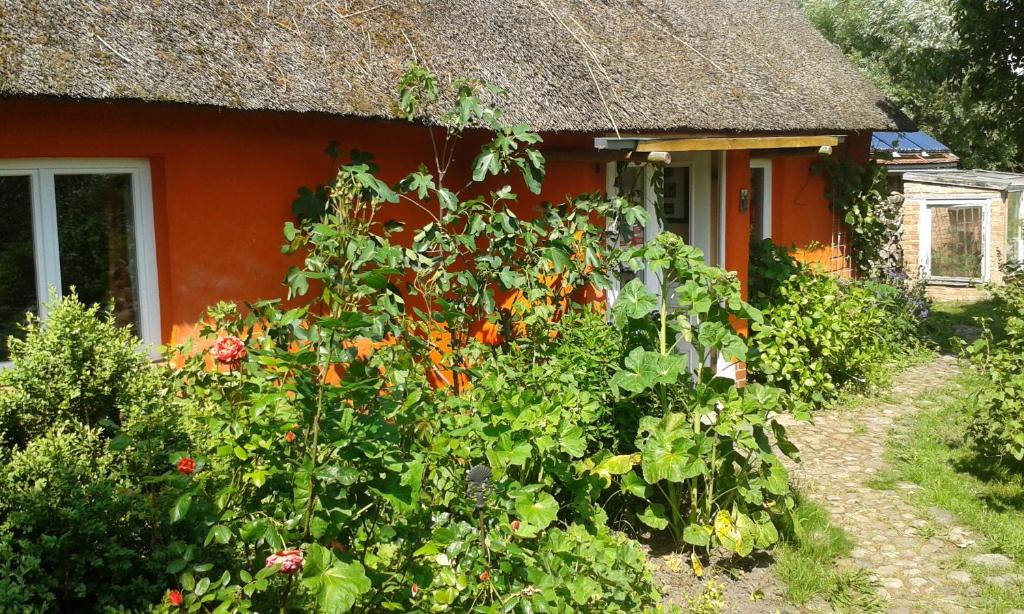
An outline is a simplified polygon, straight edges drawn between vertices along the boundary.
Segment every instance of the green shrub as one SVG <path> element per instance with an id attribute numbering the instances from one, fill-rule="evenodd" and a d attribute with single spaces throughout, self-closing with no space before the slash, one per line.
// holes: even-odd
<path id="1" fill-rule="evenodd" d="M 794 274 L 798 274 L 804 270 L 804 266 L 791 255 L 790 250 L 782 246 L 776 245 L 770 238 L 760 240 L 752 240 L 750 246 L 750 259 L 748 273 L 748 294 L 751 303 L 759 307 L 764 307 L 771 304 L 777 297 L 777 289 Z"/>
<path id="2" fill-rule="evenodd" d="M 21 445 L 48 430 L 54 422 L 71 421 L 91 426 L 118 425 L 130 412 L 145 413 L 160 405 L 162 385 L 144 354 L 139 351 L 141 345 L 130 329 L 117 327 L 113 312 L 97 305 L 86 306 L 72 292 L 67 298 L 48 304 L 49 314 L 45 321 L 29 313 L 23 327 L 24 339 L 9 337 L 8 344 L 12 367 L 0 372 L 0 415 L 3 443 Z"/>
<path id="3" fill-rule="evenodd" d="M 181 445 L 182 438 L 171 414 L 165 412 L 162 376 L 138 350 L 139 342 L 127 331 L 116 328 L 111 312 L 84 306 L 73 296 L 49 303 L 49 317 L 44 323 L 30 316 L 24 341 L 11 341 L 13 366 L 0 374 L 0 405 L 10 417 L 0 487 L 0 609 L 91 611 L 109 606 L 145 607 L 162 593 L 166 531 L 160 485 L 144 481 L 165 460 L 169 450 Z"/>
<path id="4" fill-rule="evenodd" d="M 771 546 L 779 539 L 775 524 L 790 508 L 788 475 L 773 445 L 786 454 L 796 457 L 796 450 L 773 415 L 790 409 L 780 389 L 754 384 L 741 389 L 709 367 L 717 356 L 742 363 L 748 359 L 748 346 L 733 324 L 735 320 L 761 321 L 761 312 L 742 301 L 736 275 L 705 264 L 702 252 L 671 233 L 663 233 L 653 242 L 626 254 L 636 266 L 644 264 L 659 281 L 660 294 L 651 293 L 639 279 L 624 285 L 612 311 L 612 320 L 627 340 L 655 341 L 631 346 L 627 356 L 609 383 L 618 394 L 651 409 L 637 424 L 636 454 L 595 458 L 593 472 L 618 476 L 622 492 L 643 502 L 637 520 L 656 530 L 668 530 L 676 544 L 704 550 L 720 549 L 743 556 Z"/>
<path id="5" fill-rule="evenodd" d="M 965 351 L 972 365 L 989 384 L 980 388 L 979 398 L 972 406 L 970 433 L 983 454 L 993 457 L 1011 457 L 1021 462 L 1024 458 L 1024 358 L 1024 271 L 1008 270 L 1002 287 L 994 290 L 996 301 L 996 317 L 1002 322 L 1003 334 L 998 338 L 993 334 L 991 321 L 985 318 L 977 319 L 982 328 L 982 337 Z"/>
<path id="6" fill-rule="evenodd" d="M 842 280 L 829 275 L 815 274 L 804 269 L 775 286 L 772 301 L 763 306 L 764 321 L 753 325 L 752 344 L 757 352 L 748 370 L 753 379 L 782 387 L 799 400 L 821 404 L 835 397 L 843 386 L 872 384 L 881 374 L 880 367 L 892 359 L 904 355 L 918 344 L 917 337 L 921 320 L 928 312 L 921 310 L 915 296 L 898 287 L 883 283 Z"/>

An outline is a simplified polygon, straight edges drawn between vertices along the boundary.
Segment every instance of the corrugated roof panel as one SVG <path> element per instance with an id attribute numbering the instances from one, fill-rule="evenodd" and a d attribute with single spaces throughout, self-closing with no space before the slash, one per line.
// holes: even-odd
<path id="1" fill-rule="evenodd" d="M 926 171 L 907 172 L 903 176 L 904 182 L 909 182 L 959 186 L 984 189 L 997 190 L 1019 191 L 1024 190 L 1024 174 L 984 170 L 930 170 Z"/>

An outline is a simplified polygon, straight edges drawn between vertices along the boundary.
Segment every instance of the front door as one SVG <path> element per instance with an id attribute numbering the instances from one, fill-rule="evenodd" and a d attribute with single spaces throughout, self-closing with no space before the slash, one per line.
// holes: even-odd
<path id="1" fill-rule="evenodd" d="M 717 203 L 712 203 L 712 152 L 691 152 L 672 154 L 672 164 L 658 169 L 651 165 L 609 165 L 609 195 L 621 194 L 645 202 L 649 218 L 646 227 L 636 229 L 632 239 L 634 244 L 642 244 L 653 240 L 663 231 L 673 232 L 683 238 L 686 243 L 700 248 L 708 261 L 712 261 L 713 245 L 713 219 L 717 217 Z M 659 281 L 647 270 L 636 273 L 652 293 L 660 294 Z M 630 279 L 622 279 L 620 283 L 625 284 Z"/>

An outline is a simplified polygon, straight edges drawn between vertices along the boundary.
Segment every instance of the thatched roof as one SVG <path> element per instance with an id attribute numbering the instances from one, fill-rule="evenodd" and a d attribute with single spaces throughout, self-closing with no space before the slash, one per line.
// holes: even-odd
<path id="1" fill-rule="evenodd" d="M 550 131 L 668 130 L 719 131 L 828 131 L 911 127 L 843 56 L 814 30 L 790 0 L 0 0 L 0 94 L 175 102 L 247 109 L 321 112 L 385 118 L 393 117 L 397 76 L 414 57 L 444 78 L 476 76 L 508 90 L 507 109 L 513 118 Z"/>

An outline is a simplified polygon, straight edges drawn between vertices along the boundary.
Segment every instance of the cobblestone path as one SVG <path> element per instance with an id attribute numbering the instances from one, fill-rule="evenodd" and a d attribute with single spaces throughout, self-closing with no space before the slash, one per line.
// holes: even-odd
<path id="1" fill-rule="evenodd" d="M 906 491 L 917 487 L 911 484 L 898 484 L 896 489 L 878 490 L 865 485 L 873 475 L 886 468 L 883 452 L 897 420 L 919 411 L 914 402 L 915 398 L 946 387 L 959 370 L 954 359 L 943 356 L 930 363 L 912 368 L 898 375 L 891 393 L 852 409 L 827 411 L 816 415 L 813 423 L 788 423 L 792 438 L 801 452 L 802 462 L 791 469 L 798 488 L 811 499 L 823 505 L 831 515 L 834 523 L 846 530 L 855 544 L 851 560 L 841 561 L 840 565 L 865 568 L 877 578 L 885 612 L 900 614 L 915 612 L 962 612 L 969 609 L 970 574 L 956 570 L 954 560 L 961 548 L 970 546 L 974 540 L 964 529 L 956 526 L 953 517 L 939 510 L 925 516 L 906 501 Z"/>

